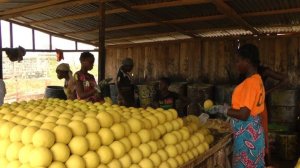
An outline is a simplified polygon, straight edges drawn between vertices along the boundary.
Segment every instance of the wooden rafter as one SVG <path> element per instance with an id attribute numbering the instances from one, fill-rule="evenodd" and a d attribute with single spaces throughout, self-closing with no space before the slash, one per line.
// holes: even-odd
<path id="1" fill-rule="evenodd" d="M 149 12 L 145 11 L 143 11 L 135 9 L 132 8 L 130 2 L 129 2 L 126 0 L 118 0 L 120 6 L 134 13 L 140 17 L 141 17 L 147 20 L 157 23 L 162 26 L 169 28 L 170 30 L 174 30 L 178 32 L 191 37 L 196 38 L 196 36 L 194 34 L 190 33 L 185 33 L 183 29 L 175 25 L 167 23 L 164 23 L 160 21 L 161 19 L 157 16 L 156 16 Z"/>
<path id="2" fill-rule="evenodd" d="M 211 16 L 206 16 L 194 17 L 179 19 L 169 20 L 161 21 L 165 23 L 176 24 L 182 24 L 195 22 L 208 21 L 216 20 L 225 18 L 227 16 L 225 15 L 215 15 Z M 300 8 L 291 8 L 293 9 L 276 10 L 260 12 L 255 12 L 238 14 L 242 17 L 251 17 L 264 16 L 280 14 L 295 13 L 296 13 L 300 12 Z M 123 30 L 137 28 L 143 28 L 147 27 L 156 26 L 159 24 L 155 22 L 145 22 L 147 23 L 130 24 L 117 26 L 109 27 L 105 29 L 107 32 L 119 30 Z M 81 34 L 90 33 L 94 33 L 98 31 L 98 29 L 92 29 L 94 30 L 81 31 L 65 33 L 66 35 Z"/>
<path id="3" fill-rule="evenodd" d="M 192 39 L 186 39 L 163 41 L 156 41 L 154 40 L 150 42 L 145 42 L 137 43 L 133 41 L 130 41 L 133 39 L 124 40 L 126 39 L 118 41 L 119 40 L 111 41 L 107 41 L 107 48 L 122 47 L 126 48 L 131 47 L 136 47 L 137 45 L 142 46 L 144 46 L 155 43 L 156 44 L 160 44 L 169 43 L 167 44 L 173 43 L 177 43 L 181 41 L 189 41 Z M 215 37 L 203 37 L 202 40 L 218 40 L 222 39 L 233 40 L 241 39 L 246 40 L 251 40 L 259 38 L 252 35 L 239 35 L 237 36 L 233 36 Z M 259 39 L 273 39 L 295 37 L 300 37 L 300 33 L 286 33 L 284 34 L 279 36 L 275 34 L 267 35 L 261 35 L 260 34 Z"/>
<path id="4" fill-rule="evenodd" d="M 192 22 L 203 21 L 214 20 L 221 19 L 227 17 L 224 15 L 216 15 L 212 16 L 194 17 L 190 18 L 178 19 L 162 21 L 163 23 L 172 24 L 180 24 Z M 156 22 L 147 22 L 145 23 L 130 24 L 126 25 L 116 26 L 106 28 L 105 31 L 108 32 L 112 31 L 129 29 L 138 28 L 142 28 L 154 26 L 158 26 L 160 24 Z M 94 29 L 92 30 L 84 31 L 80 31 L 65 33 L 65 35 L 83 34 L 88 33 L 94 33 L 98 31 L 98 29 Z"/>
<path id="5" fill-rule="evenodd" d="M 282 9 L 278 10 L 264 11 L 260 12 L 246 13 L 240 14 L 241 17 L 248 17 L 263 16 L 276 15 L 281 14 L 296 13 L 300 13 L 300 8 L 290 8 L 288 9 Z"/>
<path id="6" fill-rule="evenodd" d="M 68 1 L 70 0 L 50 0 L 52 1 L 41 2 L 43 3 L 38 3 L 31 5 L 27 5 L 23 7 L 16 8 L 7 10 L 0 12 L 0 16 L 3 17 L 1 16 L 9 15 L 22 12 L 27 11 L 33 10 L 41 8 L 43 8 L 58 4 L 63 3 Z"/>
<path id="7" fill-rule="evenodd" d="M 212 0 L 212 3 L 216 6 L 219 11 L 227 16 L 238 24 L 244 27 L 249 30 L 254 34 L 259 34 L 259 32 L 253 27 L 242 18 L 238 13 L 222 0 Z"/>
<path id="8" fill-rule="evenodd" d="M 174 32 L 165 33 L 161 33 L 142 35 L 138 35 L 126 37 L 118 38 L 110 38 L 106 39 L 106 42 L 123 41 L 128 41 L 132 40 L 149 38 L 149 39 L 162 36 L 171 36 L 175 34 L 176 34 L 175 30 Z M 227 32 L 231 30 L 235 30 L 242 29 L 239 27 L 229 27 L 227 28 L 221 28 L 205 29 L 189 30 L 185 31 L 187 32 L 194 33 L 194 34 L 210 32 L 216 31 Z M 293 34 L 295 33 L 291 33 L 284 31 L 280 32 L 277 33 L 289 34 Z M 286 27 L 290 27 L 290 25 L 286 25 Z M 276 28 L 276 26 L 272 27 L 270 28 Z M 258 29 L 262 28 L 264 27 L 258 27 Z M 296 34 L 300 34 L 298 31 Z M 93 39 L 92 41 L 94 42 Z M 272 34 L 271 32 L 270 34 Z M 277 34 L 276 32 L 275 34 Z"/>
<path id="9" fill-rule="evenodd" d="M 181 24 L 194 22 L 207 21 L 222 19 L 226 17 L 226 15 L 214 15 L 212 16 L 204 16 L 187 18 L 170 20 L 162 21 L 162 22 L 174 24 Z M 244 13 L 238 14 L 242 17 L 252 17 L 263 16 L 274 15 L 292 13 L 298 13 L 300 12 L 300 8 L 293 8 L 289 9 L 285 9 L 268 11 L 258 12 Z M 119 30 L 123 30 L 137 28 L 143 28 L 148 27 L 155 26 L 159 25 L 155 22 L 145 22 L 147 23 L 130 24 L 117 26 L 109 27 L 105 29 L 107 32 L 112 31 Z M 78 15 L 74 15 L 66 17 L 54 19 L 50 22 L 55 21 L 61 21 L 65 19 L 63 18 L 69 18 L 66 20 L 73 19 L 77 19 L 86 18 L 88 15 L 92 17 L 95 14 L 91 13 L 86 13 L 88 14 Z M 98 31 L 98 29 L 92 29 L 94 30 L 90 30 L 75 32 L 71 32 L 65 33 L 66 35 L 81 34 L 90 33 L 94 33 Z M 42 22 L 31 22 L 30 24 L 46 23 L 45 21 L 40 21 Z M 95 13 L 98 15 L 99 11 Z"/>
<path id="10" fill-rule="evenodd" d="M 29 23 L 32 25 L 37 25 L 47 23 L 56 22 L 63 21 L 72 20 L 81 19 L 93 17 L 99 16 L 99 12 L 97 10 L 96 12 L 92 12 L 83 14 L 69 15 L 71 16 L 59 17 L 57 18 L 44 20 L 40 21 L 35 21 Z"/>
<path id="11" fill-rule="evenodd" d="M 22 23 L 11 20 L 6 20 L 9 22 L 13 23 L 26 27 L 34 29 L 39 31 L 44 32 L 50 35 L 55 36 L 61 37 L 67 39 L 76 41 L 89 44 L 95 45 L 95 42 L 90 41 L 79 38 L 73 37 L 68 35 L 64 35 L 64 34 L 48 30 L 49 29 L 45 29 L 37 27 L 31 26 L 27 24 Z"/>
<path id="12" fill-rule="evenodd" d="M 204 3 L 208 3 L 212 0 L 173 0 L 175 1 L 163 2 L 150 4 L 140 5 L 133 5 L 132 8 L 138 10 L 148 10 L 160 8 L 171 7 L 183 6 L 190 5 L 200 4 Z M 99 12 L 95 11 L 96 12 L 92 12 L 83 14 L 79 14 L 62 17 L 57 18 L 53 19 L 49 19 L 40 21 L 34 21 L 29 24 L 34 25 L 52 22 L 63 21 L 77 19 L 81 19 L 90 17 L 94 17 L 99 15 Z M 116 14 L 121 13 L 128 12 L 128 10 L 124 8 L 117 8 L 115 9 L 108 10 L 104 13 L 106 13 L 106 15 L 112 14 Z"/>
<path id="13" fill-rule="evenodd" d="M 158 33 L 143 35 L 137 35 L 126 37 L 116 38 L 112 38 L 106 39 L 106 42 L 122 41 L 127 40 L 125 41 L 135 40 L 144 39 L 148 38 L 149 39 L 165 36 L 169 36 L 171 37 L 175 35 L 179 35 L 178 32 L 174 31 L 166 33 Z M 225 31 L 230 29 L 200 29 L 198 30 L 188 30 L 184 32 L 187 32 L 196 34 L 200 32 L 205 32 L 213 30 L 216 30 Z M 91 42 L 95 42 L 97 41 L 93 41 Z"/>
<path id="14" fill-rule="evenodd" d="M 141 39 L 151 39 L 156 37 L 167 36 L 172 36 L 177 32 L 172 32 L 168 33 L 162 33 L 146 35 L 140 35 L 127 37 L 117 38 L 107 39 L 106 42 L 122 41 L 138 40 Z M 97 41 L 92 41 L 95 42 Z"/>
<path id="15" fill-rule="evenodd" d="M 11 10 L 0 12 L 0 19 L 8 19 L 24 15 L 28 14 L 41 12 L 45 10 L 58 8 L 62 8 L 64 7 L 80 5 L 90 3 L 97 2 L 100 0 L 52 0 L 40 3 L 39 3 L 32 5 L 21 7 L 14 10 Z M 105 0 L 108 1 L 110 0 Z"/>

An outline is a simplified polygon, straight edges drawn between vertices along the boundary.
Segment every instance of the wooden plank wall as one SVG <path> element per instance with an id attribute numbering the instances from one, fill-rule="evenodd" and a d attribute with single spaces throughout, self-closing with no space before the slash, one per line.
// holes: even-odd
<path id="1" fill-rule="evenodd" d="M 299 37 L 269 37 L 271 38 L 257 39 L 242 39 L 238 41 L 237 39 L 220 39 L 198 40 L 189 40 L 165 42 L 130 45 L 108 46 L 107 49 L 106 76 L 115 78 L 117 71 L 121 64 L 122 59 L 128 57 L 133 58 L 135 64 L 133 72 L 134 78 L 138 81 L 142 81 L 146 78 L 148 80 L 154 80 L 164 76 L 170 76 L 174 78 L 180 78 L 195 81 L 201 81 L 215 84 L 218 83 L 229 83 L 229 78 L 226 69 L 228 69 L 230 73 L 236 75 L 234 59 L 239 41 L 241 44 L 249 42 L 256 44 L 260 50 L 261 61 L 263 65 L 267 66 L 277 71 L 285 73 L 291 80 L 293 84 L 298 85 L 300 84 L 300 77 L 299 60 L 300 42 Z"/>

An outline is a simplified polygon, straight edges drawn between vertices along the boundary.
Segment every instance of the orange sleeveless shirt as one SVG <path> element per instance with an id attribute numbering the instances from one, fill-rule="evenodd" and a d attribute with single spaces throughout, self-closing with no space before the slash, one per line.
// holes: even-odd
<path id="1" fill-rule="evenodd" d="M 249 115 L 256 116 L 264 111 L 265 105 L 265 91 L 264 87 L 263 82 L 260 75 L 256 74 L 249 77 L 236 87 L 233 93 L 232 98 L 232 108 L 235 109 L 239 109 L 243 107 L 246 107 L 251 111 Z"/>

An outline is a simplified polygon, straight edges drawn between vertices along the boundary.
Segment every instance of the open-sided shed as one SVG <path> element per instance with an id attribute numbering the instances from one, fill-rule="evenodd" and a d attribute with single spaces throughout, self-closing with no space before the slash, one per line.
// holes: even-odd
<path id="1" fill-rule="evenodd" d="M 261 57 L 262 63 L 276 70 L 285 72 L 296 82 L 299 63 L 299 41 L 298 34 L 300 30 L 300 1 L 296 0 L 201 0 L 28 0 L 24 1 L 12 0 L 0 0 L 0 19 L 23 25 L 61 37 L 100 46 L 100 57 L 105 55 L 103 48 L 105 38 L 106 54 L 106 60 L 102 58 L 102 68 L 106 61 L 106 75 L 114 77 L 121 59 L 127 57 L 132 57 L 136 63 L 134 74 L 140 78 L 154 79 L 162 75 L 179 75 L 187 78 L 204 80 L 210 82 L 223 82 L 228 81 L 228 75 L 225 67 L 230 67 L 236 49 L 239 44 L 248 41 L 252 42 L 258 45 L 261 51 Z"/>
<path id="2" fill-rule="evenodd" d="M 216 85 L 233 82 L 237 76 L 234 68 L 236 51 L 241 44 L 250 43 L 257 45 L 260 51 L 260 63 L 276 71 L 284 73 L 290 82 L 289 89 L 274 94 L 275 100 L 270 109 L 273 113 L 270 122 L 275 123 L 282 123 L 294 127 L 299 124 L 299 108 L 298 93 L 300 82 L 300 0 L 0 0 L 0 19 L 17 24 L 48 33 L 52 36 L 60 37 L 76 41 L 76 51 L 78 42 L 87 43 L 98 47 L 99 54 L 98 71 L 98 81 L 108 77 L 115 78 L 122 60 L 127 57 L 131 57 L 134 61 L 133 76 L 139 82 L 146 80 L 155 80 L 162 76 L 166 76 L 183 79 L 187 81 L 199 81 Z M 288 157 L 295 157 L 296 149 L 295 145 L 284 139 L 284 155 Z M 0 26 L 0 48 L 2 51 L 1 40 L 1 23 Z M 2 62 L 2 52 L 0 52 L 0 62 Z M 288 146 L 291 151 L 285 150 Z M 52 47 L 50 38 L 50 51 Z M 2 71 L 0 71 L 0 79 L 2 76 Z M 2 70 L 2 64 L 0 64 L 0 70 Z M 296 137 L 293 132 L 292 137 Z"/>

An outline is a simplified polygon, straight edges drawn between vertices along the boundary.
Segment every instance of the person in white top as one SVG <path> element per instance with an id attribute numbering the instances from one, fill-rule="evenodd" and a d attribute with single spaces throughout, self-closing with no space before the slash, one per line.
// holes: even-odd
<path id="1" fill-rule="evenodd" d="M 74 78 L 73 77 L 72 72 L 70 68 L 69 64 L 66 63 L 62 63 L 57 66 L 56 71 L 58 79 L 65 79 L 64 87 L 64 91 L 67 97 L 67 99 L 71 99 L 72 100 L 76 99 L 75 82 Z"/>
<path id="2" fill-rule="evenodd" d="M 3 79 L 0 79 L 0 106 L 4 104 L 4 98 L 6 94 L 6 87 L 4 82 Z"/>

